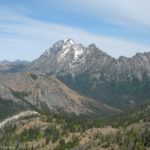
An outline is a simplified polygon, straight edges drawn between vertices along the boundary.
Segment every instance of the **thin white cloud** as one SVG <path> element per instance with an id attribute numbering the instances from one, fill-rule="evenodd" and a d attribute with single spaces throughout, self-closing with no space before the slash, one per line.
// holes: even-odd
<path id="1" fill-rule="evenodd" d="M 19 15 L 8 11 L 6 13 L 4 10 L 2 14 L 0 11 L 0 33 L 4 33 L 0 35 L 0 54 L 1 58 L 0 59 L 18 59 L 16 58 L 23 59 L 32 60 L 39 56 L 41 54 L 42 54 L 45 49 L 49 47 L 55 42 L 58 40 L 62 39 L 67 36 L 72 38 L 76 40 L 74 41 L 80 42 L 86 45 L 86 46 L 91 43 L 94 43 L 103 50 L 109 54 L 115 57 L 117 57 L 121 55 L 130 56 L 134 55 L 134 54 L 138 51 L 142 52 L 150 50 L 150 45 L 144 45 L 128 41 L 114 37 L 110 36 L 101 35 L 97 35 L 89 32 L 81 28 L 79 28 L 71 27 L 53 23 L 36 20 L 29 17 L 23 15 Z"/>
<path id="2" fill-rule="evenodd" d="M 67 10 L 67 7 L 73 11 L 77 11 L 76 10 L 82 14 L 87 14 L 92 16 L 98 19 L 102 19 L 110 23 L 118 25 L 122 27 L 128 27 L 133 29 L 134 30 L 142 30 L 142 31 L 146 30 L 146 32 L 148 27 L 150 30 L 150 21 L 149 17 L 150 11 L 150 1 L 148 0 L 91 0 L 76 0 L 74 1 L 66 0 L 64 1 L 68 4 L 66 7 Z"/>

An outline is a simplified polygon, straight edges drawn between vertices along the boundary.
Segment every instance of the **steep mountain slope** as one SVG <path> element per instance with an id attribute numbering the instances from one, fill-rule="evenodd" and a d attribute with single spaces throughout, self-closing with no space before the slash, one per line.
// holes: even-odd
<path id="1" fill-rule="evenodd" d="M 137 104 L 146 99 L 150 98 L 150 91 L 149 93 L 150 85 L 150 53 L 138 53 L 131 58 L 127 58 L 122 56 L 116 59 L 108 55 L 98 48 L 93 44 L 92 44 L 85 48 L 82 44 L 75 43 L 72 39 L 64 39 L 56 43 L 42 55 L 37 59 L 30 64 L 29 70 L 36 70 L 41 72 L 45 74 L 49 74 L 54 75 L 70 87 L 80 93 L 93 98 L 97 100 L 102 100 L 108 104 L 122 109 L 126 109 Z"/>
<path id="2" fill-rule="evenodd" d="M 0 86 L 0 121 L 15 114 L 25 110 L 28 110 L 33 109 L 33 106 L 29 103 L 20 97 L 14 94 L 17 94 L 17 93 L 14 93 L 12 90 L 5 86 L 1 85 Z M 18 93 L 19 94 L 21 95 L 21 93 Z"/>
<path id="3" fill-rule="evenodd" d="M 18 99 L 15 101 L 14 102 L 15 97 L 12 98 L 14 99 L 9 100 L 11 99 L 6 99 L 0 98 L 0 121 L 1 121 L 9 117 L 18 113 L 26 110 L 31 110 L 35 108 L 30 104 L 29 104 L 25 101 Z"/>
<path id="4" fill-rule="evenodd" d="M 112 108 L 107 105 L 100 103 L 86 97 L 81 96 L 76 93 L 54 77 L 47 77 L 37 73 L 33 72 L 27 72 L 25 73 L 0 73 L 0 85 L 2 85 L 2 87 L 5 87 L 5 92 L 1 91 L 0 93 L 0 97 L 7 100 L 14 100 L 12 101 L 19 100 L 24 101 L 29 104 L 45 111 L 63 112 L 71 114 L 91 116 L 89 115 L 110 115 L 110 114 L 118 112 L 117 110 Z"/>

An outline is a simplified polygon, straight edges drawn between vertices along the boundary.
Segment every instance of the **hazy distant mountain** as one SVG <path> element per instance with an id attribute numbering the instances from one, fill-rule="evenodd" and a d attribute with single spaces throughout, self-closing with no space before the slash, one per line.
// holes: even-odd
<path id="1" fill-rule="evenodd" d="M 23 60 L 19 60 L 11 61 L 3 60 L 5 61 L 0 61 L 0 72 L 19 72 L 25 70 L 29 63 L 30 62 Z"/>
<path id="2" fill-rule="evenodd" d="M 122 109 L 127 108 L 141 102 L 143 100 L 150 98 L 150 53 L 138 53 L 131 58 L 127 58 L 122 56 L 117 59 L 110 56 L 98 48 L 93 44 L 92 44 L 87 47 L 85 47 L 81 44 L 76 43 L 71 39 L 66 38 L 66 39 L 56 42 L 52 47 L 47 50 L 37 59 L 30 64 L 29 70 L 34 70 L 39 71 L 45 74 L 54 75 L 73 89 L 80 93 L 98 100 L 102 100 L 107 103 Z"/>

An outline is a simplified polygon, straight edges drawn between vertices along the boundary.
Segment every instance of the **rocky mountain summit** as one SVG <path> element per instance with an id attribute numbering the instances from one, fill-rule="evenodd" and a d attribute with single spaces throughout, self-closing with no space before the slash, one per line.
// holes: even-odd
<path id="1" fill-rule="evenodd" d="M 97 48 L 95 44 L 91 44 L 87 47 L 85 47 L 81 44 L 74 42 L 74 40 L 68 38 L 65 38 L 65 39 L 57 42 L 50 48 L 45 51 L 40 57 L 31 63 L 30 68 L 32 70 L 37 70 L 43 73 L 50 73 L 58 75 L 64 75 L 68 74 L 72 75 L 72 77 L 85 72 L 93 73 L 94 74 L 93 78 L 98 79 L 102 76 L 105 76 L 108 80 L 115 79 L 125 79 L 124 77 L 129 78 L 127 77 L 132 78 L 132 76 L 134 76 L 141 80 L 142 80 L 145 72 L 149 73 L 146 75 L 150 76 L 150 53 L 138 53 L 134 56 L 132 58 L 128 58 L 121 56 L 117 59 L 114 58 L 110 56 L 98 48 Z"/>
<path id="2" fill-rule="evenodd" d="M 32 62 L 29 67 L 29 70 L 33 70 L 38 71 L 45 74 L 54 75 L 70 87 L 80 93 L 93 98 L 97 100 L 102 100 L 108 104 L 122 109 L 127 108 L 136 104 L 140 101 L 145 99 L 150 98 L 149 90 L 150 88 L 150 53 L 137 53 L 134 57 L 128 58 L 122 56 L 117 59 L 110 56 L 94 45 L 96 44 L 91 44 L 87 47 L 84 47 L 82 44 L 74 42 L 74 40 L 68 38 L 64 38 L 66 39 L 57 42 L 50 48 L 45 51 L 40 57 Z"/>
<path id="3" fill-rule="evenodd" d="M 86 48 L 81 44 L 79 44 L 75 42 L 71 39 L 66 38 L 66 39 L 59 41 L 53 45 L 50 49 L 47 49 L 43 55 L 42 55 L 36 60 L 31 63 L 30 69 L 33 70 L 37 70 L 43 73 L 47 73 L 54 74 L 58 75 L 59 74 L 63 75 L 70 74 L 73 76 L 79 74 L 81 74 L 87 70 L 88 70 L 91 68 L 96 68 L 96 66 L 92 66 L 97 63 L 98 59 L 95 58 L 98 56 L 97 54 L 100 54 L 103 59 L 108 59 L 102 57 L 109 57 L 108 55 L 103 52 L 99 50 L 98 49 L 98 53 L 97 53 L 97 49 L 95 45 L 94 44 L 88 45 L 90 46 Z"/>

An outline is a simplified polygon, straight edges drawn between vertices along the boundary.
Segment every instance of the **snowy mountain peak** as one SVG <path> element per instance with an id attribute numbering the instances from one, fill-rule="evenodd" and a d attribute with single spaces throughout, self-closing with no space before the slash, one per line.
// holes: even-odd
<path id="1" fill-rule="evenodd" d="M 75 45 L 75 44 L 74 40 L 73 40 L 69 38 L 66 38 L 57 42 L 50 48 L 46 50 L 45 54 L 47 55 L 51 55 L 51 53 L 54 53 L 55 54 L 68 48 L 74 45 Z"/>
<path id="2" fill-rule="evenodd" d="M 74 44 L 75 44 L 74 40 L 73 40 L 69 38 L 66 38 L 62 41 L 65 43 L 69 43 L 73 45 Z"/>
<path id="3" fill-rule="evenodd" d="M 63 41 L 63 44 L 61 52 L 61 58 L 64 58 L 68 52 L 69 53 L 71 54 L 71 52 L 74 56 L 74 60 L 77 60 L 79 57 L 83 52 L 83 48 L 81 44 L 78 44 L 74 42 L 74 40 L 67 38 L 66 37 Z"/>

